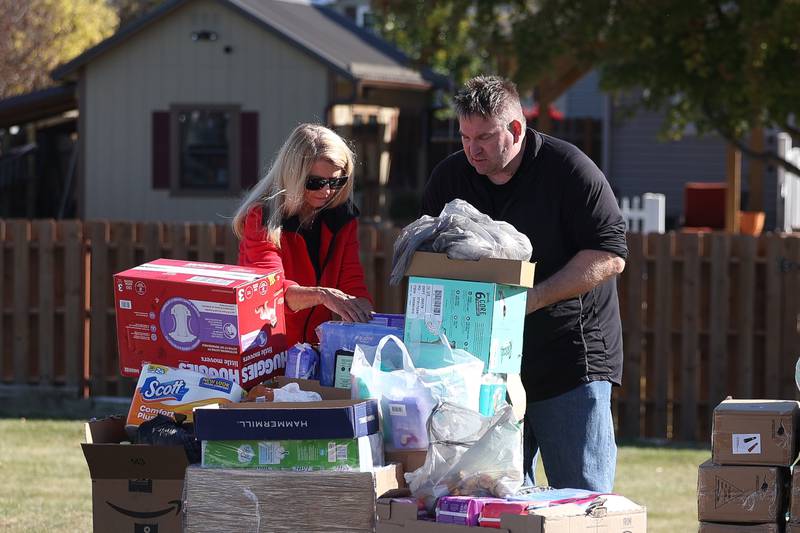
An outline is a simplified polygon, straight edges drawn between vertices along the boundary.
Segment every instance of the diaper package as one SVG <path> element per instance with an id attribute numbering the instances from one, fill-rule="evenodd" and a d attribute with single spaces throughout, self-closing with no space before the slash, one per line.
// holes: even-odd
<path id="1" fill-rule="evenodd" d="M 209 377 L 201 373 L 183 369 L 177 369 L 157 364 L 145 364 L 142 368 L 136 388 L 134 392 L 126 425 L 127 430 L 134 429 L 144 422 L 160 414 L 172 417 L 176 414 L 184 414 L 189 422 L 193 421 L 192 410 L 196 407 L 216 403 L 240 402 L 244 396 L 244 390 L 237 384 L 230 380 L 217 377 Z"/>

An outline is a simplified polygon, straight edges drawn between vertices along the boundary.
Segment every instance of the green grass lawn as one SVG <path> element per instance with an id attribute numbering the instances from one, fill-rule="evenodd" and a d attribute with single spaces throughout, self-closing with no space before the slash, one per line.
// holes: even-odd
<path id="1" fill-rule="evenodd" d="M 7 418 L 0 421 L 0 531 L 17 533 L 91 530 L 91 483 L 80 445 L 83 439 L 83 421 L 30 420 Z M 710 450 L 647 446 L 626 445 L 620 447 L 615 490 L 648 508 L 648 532 L 665 533 L 696 531 L 696 486 L 697 466 L 710 456 Z M 536 479 L 543 479 L 541 469 Z"/>

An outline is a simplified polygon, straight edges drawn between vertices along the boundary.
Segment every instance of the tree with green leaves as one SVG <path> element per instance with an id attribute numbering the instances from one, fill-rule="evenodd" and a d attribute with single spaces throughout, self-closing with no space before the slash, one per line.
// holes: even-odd
<path id="1" fill-rule="evenodd" d="M 524 86 L 532 85 L 547 74 L 559 57 L 570 56 L 582 64 L 599 70 L 603 89 L 614 92 L 634 92 L 640 95 L 639 106 L 666 111 L 665 135 L 678 139 L 691 123 L 699 133 L 715 132 L 750 157 L 774 163 L 798 175 L 800 170 L 773 151 L 753 148 L 746 140 L 754 128 L 773 128 L 790 132 L 799 143 L 800 93 L 800 0 L 711 1 L 653 0 L 536 0 L 534 9 L 519 11 L 513 18 L 513 40 L 519 68 L 513 77 Z"/>
<path id="2" fill-rule="evenodd" d="M 372 8 L 376 16 L 376 29 L 379 34 L 405 52 L 418 67 L 430 67 L 435 71 L 449 76 L 459 85 L 476 74 L 489 71 L 509 76 L 515 69 L 511 37 L 511 17 L 525 7 L 525 0 L 488 2 L 483 0 L 455 0 L 431 2 L 423 0 L 372 0 Z"/>
<path id="3" fill-rule="evenodd" d="M 118 20 L 116 12 L 103 0 L 0 0 L 0 99 L 47 87 L 53 84 L 50 73 L 56 66 L 69 60 L 113 33 L 117 26 Z"/>

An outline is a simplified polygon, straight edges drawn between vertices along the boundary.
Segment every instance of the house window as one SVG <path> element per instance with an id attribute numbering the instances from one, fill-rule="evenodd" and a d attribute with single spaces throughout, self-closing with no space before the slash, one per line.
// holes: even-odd
<path id="1" fill-rule="evenodd" d="M 210 106 L 176 105 L 171 108 L 172 136 L 172 168 L 170 184 L 173 193 L 198 195 L 228 193 L 236 194 L 241 190 L 240 169 L 240 114 L 238 106 Z"/>

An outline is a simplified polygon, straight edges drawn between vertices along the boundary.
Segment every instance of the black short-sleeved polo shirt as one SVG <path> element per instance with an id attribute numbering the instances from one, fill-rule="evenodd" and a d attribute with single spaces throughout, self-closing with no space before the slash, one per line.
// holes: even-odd
<path id="1" fill-rule="evenodd" d="M 607 251 L 624 259 L 627 255 L 625 224 L 609 184 L 600 170 L 584 153 L 571 144 L 527 128 L 523 158 L 517 173 L 504 185 L 495 185 L 471 166 L 462 150 L 451 155 L 436 166 L 426 186 L 422 203 L 422 214 L 437 216 L 446 203 L 456 198 L 463 199 L 495 220 L 506 221 L 530 238 L 533 248 L 532 262 L 536 262 L 535 284 L 545 280 L 559 270 L 578 252 L 585 249 Z M 525 321 L 522 376 L 529 402 L 544 399 L 564 393 L 583 382 L 605 380 L 621 385 L 622 363 L 622 337 L 615 278 L 611 279 L 583 295 L 548 306 L 528 315 Z"/>

